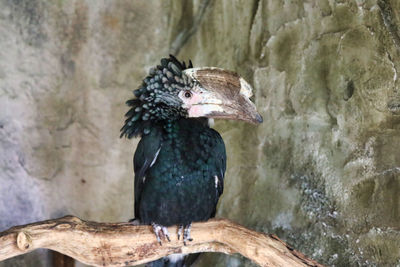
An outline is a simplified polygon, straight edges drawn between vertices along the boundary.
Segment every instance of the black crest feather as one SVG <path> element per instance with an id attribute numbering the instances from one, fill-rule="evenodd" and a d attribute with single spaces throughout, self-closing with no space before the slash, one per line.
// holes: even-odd
<path id="1" fill-rule="evenodd" d="M 161 120 L 169 119 L 182 113 L 180 109 L 180 103 L 171 96 L 176 95 L 178 91 L 186 87 L 192 86 L 192 82 L 186 79 L 182 79 L 183 75 L 182 71 L 188 68 L 193 68 L 193 64 L 190 60 L 187 68 L 185 62 L 180 62 L 174 55 L 169 55 L 169 58 L 165 58 L 161 59 L 161 64 L 149 70 L 149 74 L 143 81 L 140 87 L 132 92 L 136 98 L 130 99 L 125 103 L 131 108 L 125 115 L 126 119 L 124 125 L 120 130 L 121 134 L 120 137 L 124 137 L 130 138 L 150 133 L 152 123 L 156 123 Z"/>

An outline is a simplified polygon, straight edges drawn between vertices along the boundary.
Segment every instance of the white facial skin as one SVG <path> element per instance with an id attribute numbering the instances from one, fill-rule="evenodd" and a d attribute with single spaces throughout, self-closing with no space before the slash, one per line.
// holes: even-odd
<path id="1" fill-rule="evenodd" d="M 187 109 L 189 117 L 203 117 L 216 111 L 224 111 L 221 105 L 222 103 L 218 96 L 206 91 L 202 88 L 198 87 L 194 89 L 196 90 L 191 90 L 181 91 L 178 95 L 183 102 L 183 107 Z"/>

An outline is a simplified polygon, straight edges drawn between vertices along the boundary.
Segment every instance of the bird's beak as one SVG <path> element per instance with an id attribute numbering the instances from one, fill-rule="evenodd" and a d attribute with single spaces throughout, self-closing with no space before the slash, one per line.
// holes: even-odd
<path id="1" fill-rule="evenodd" d="M 187 69 L 183 72 L 194 81 L 193 96 L 191 100 L 185 102 L 189 117 L 199 117 L 218 118 L 240 120 L 256 124 L 261 123 L 263 120 L 260 114 L 258 113 L 254 104 L 250 99 L 252 95 L 252 87 L 243 79 L 237 73 L 217 68 L 205 67 L 207 68 L 195 68 Z"/>

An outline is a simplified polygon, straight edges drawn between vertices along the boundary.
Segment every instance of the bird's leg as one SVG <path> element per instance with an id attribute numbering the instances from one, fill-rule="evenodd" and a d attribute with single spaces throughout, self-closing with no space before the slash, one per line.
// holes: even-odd
<path id="1" fill-rule="evenodd" d="M 190 235 L 190 234 L 192 223 L 189 224 L 184 227 L 183 242 L 186 247 L 186 243 L 187 241 L 191 241 L 193 240 Z"/>
<path id="2" fill-rule="evenodd" d="M 182 236 L 183 229 L 183 225 L 180 225 L 178 229 L 178 232 L 177 235 L 179 241 L 181 234 Z"/>
<path id="3" fill-rule="evenodd" d="M 154 223 L 152 223 L 153 230 L 160 245 L 162 245 L 161 240 L 162 238 L 166 238 L 170 243 L 170 241 L 169 233 L 167 227 Z"/>
<path id="4" fill-rule="evenodd" d="M 163 226 L 162 225 L 162 230 L 165 237 L 167 238 L 168 242 L 171 242 L 169 235 L 169 233 L 167 227 Z"/>

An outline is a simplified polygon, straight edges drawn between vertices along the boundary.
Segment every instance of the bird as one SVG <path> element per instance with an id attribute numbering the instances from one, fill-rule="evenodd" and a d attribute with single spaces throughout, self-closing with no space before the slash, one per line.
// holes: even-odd
<path id="1" fill-rule="evenodd" d="M 170 238 L 167 226 L 179 225 L 178 239 L 182 238 L 185 245 L 191 241 L 190 232 L 192 222 L 205 221 L 215 216 L 218 201 L 223 192 L 226 167 L 226 151 L 224 142 L 220 134 L 209 125 L 213 119 L 233 119 L 259 125 L 263 120 L 251 99 L 253 87 L 235 72 L 214 67 L 204 67 L 194 68 L 190 59 L 187 67 L 185 61 L 181 62 L 171 54 L 168 58 L 162 58 L 160 64 L 150 70 L 140 86 L 133 93 L 135 97 L 125 102 L 129 107 L 120 137 L 140 137 L 134 156 L 134 205 L 135 221 L 147 225 L 152 225 L 154 232 L 159 243 Z M 146 266 L 189 266 L 188 256 L 175 254 L 147 264 Z"/>

